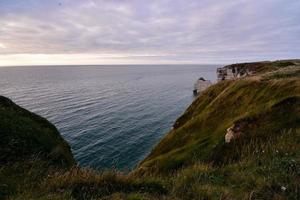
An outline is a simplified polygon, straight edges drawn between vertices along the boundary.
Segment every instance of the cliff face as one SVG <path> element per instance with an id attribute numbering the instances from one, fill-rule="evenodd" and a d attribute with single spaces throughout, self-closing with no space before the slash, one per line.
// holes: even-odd
<path id="1" fill-rule="evenodd" d="M 61 137 L 55 126 L 45 119 L 20 107 L 7 98 L 0 95 L 0 165 L 4 165 L 24 160 L 25 161 L 34 156 L 37 156 L 43 158 L 56 165 L 65 167 L 69 167 L 75 164 L 75 161 L 71 152 L 70 147 L 66 141 Z"/>
<path id="2" fill-rule="evenodd" d="M 282 68 L 295 65 L 300 61 L 298 60 L 283 60 L 279 61 L 271 62 L 267 61 L 263 62 L 244 63 L 240 63 L 228 65 L 222 68 L 218 68 L 217 71 L 217 76 L 219 81 L 224 80 L 228 80 L 232 79 L 245 77 L 247 76 L 265 72 L 269 71 L 273 71 Z"/>
<path id="3" fill-rule="evenodd" d="M 141 163 L 138 170 L 142 172 L 167 172 L 187 166 L 199 161 L 207 163 L 219 164 L 223 164 L 233 159 L 237 160 L 241 158 L 236 153 L 238 148 L 246 147 L 249 142 L 254 138 L 257 140 L 267 141 L 268 139 L 277 137 L 287 130 L 300 128 L 300 66 L 298 60 L 286 61 L 251 63 L 237 64 L 223 67 L 226 68 L 234 66 L 241 68 L 247 68 L 253 72 L 251 76 L 222 81 L 210 87 L 199 96 L 179 119 L 175 122 L 174 127 L 153 150 L 149 156 Z M 235 145 L 231 145 L 231 139 L 235 139 Z M 225 138 L 227 132 L 227 143 Z"/>

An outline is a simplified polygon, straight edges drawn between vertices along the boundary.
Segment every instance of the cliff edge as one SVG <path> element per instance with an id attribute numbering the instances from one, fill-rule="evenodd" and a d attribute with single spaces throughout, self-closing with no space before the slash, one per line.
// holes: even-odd
<path id="1" fill-rule="evenodd" d="M 55 164 L 67 167 L 74 165 L 75 163 L 70 147 L 66 141 L 61 136 L 56 127 L 47 120 L 37 115 L 22 108 L 14 103 L 6 97 L 0 96 L 0 138 L 1 136 L 0 145 L 0 164 L 3 165 L 17 161 L 26 160 L 34 155 L 46 158 Z"/>
<path id="2" fill-rule="evenodd" d="M 299 199 L 300 183 L 300 60 L 284 60 L 282 61 L 233 64 L 218 70 L 221 74 L 220 81 L 203 91 L 180 117 L 175 122 L 173 128 L 141 163 L 136 169 L 129 173 L 125 173 L 114 170 L 100 171 L 76 167 L 69 168 L 75 163 L 68 145 L 60 136 L 55 127 L 45 119 L 21 108 L 5 97 L 0 97 L 0 165 L 0 199 L 64 199 L 87 200 L 91 199 L 120 200 L 174 200 L 211 199 L 224 200 L 257 199 L 262 200 Z"/>
<path id="3" fill-rule="evenodd" d="M 285 131 L 300 128 L 300 66 L 298 60 L 291 60 L 287 61 L 263 62 L 237 64 L 225 66 L 224 69 L 240 68 L 235 71 L 249 71 L 252 73 L 247 76 L 233 76 L 229 79 L 227 78 L 210 87 L 199 96 L 179 119 L 175 122 L 174 127 L 161 141 L 153 150 L 150 154 L 139 166 L 139 170 L 147 172 L 169 172 L 192 164 L 199 161 L 216 165 L 240 159 L 237 148 L 246 148 L 252 139 L 264 141 L 278 137 Z M 235 139 L 231 144 L 230 143 L 231 139 Z M 227 134 L 227 141 L 225 137 Z"/>

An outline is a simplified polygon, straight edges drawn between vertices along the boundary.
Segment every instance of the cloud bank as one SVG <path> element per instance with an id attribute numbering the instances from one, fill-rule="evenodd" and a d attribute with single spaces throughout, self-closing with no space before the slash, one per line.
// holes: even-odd
<path id="1" fill-rule="evenodd" d="M 70 0 L 53 0 L 49 1 L 41 0 L 0 0 L 0 65 L 63 64 L 128 64 L 193 63 L 227 63 L 245 61 L 290 58 L 300 58 L 300 0 L 262 0 L 258 1 L 238 0 L 218 0 L 214 1 L 204 0 Z"/>

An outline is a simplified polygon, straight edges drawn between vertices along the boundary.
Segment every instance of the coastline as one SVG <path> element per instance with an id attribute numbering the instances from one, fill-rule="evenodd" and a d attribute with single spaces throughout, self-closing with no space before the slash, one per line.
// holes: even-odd
<path id="1" fill-rule="evenodd" d="M 2 192 L 0 197 L 5 197 L 34 199 L 52 197 L 59 199 L 150 199 L 197 199 L 204 197 L 215 199 L 226 197 L 225 199 L 243 199 L 251 197 L 261 199 L 292 198 L 296 197 L 299 183 L 298 175 L 299 157 L 297 151 L 299 144 L 300 94 L 299 82 L 300 62 L 292 60 L 292 64 L 283 61 L 277 61 L 261 65 L 254 64 L 255 70 L 251 75 L 220 81 L 203 91 L 176 121 L 173 128 L 160 142 L 153 150 L 146 159 L 141 162 L 138 167 L 128 174 L 116 170 L 100 171 L 77 167 L 65 168 L 49 161 L 53 151 L 45 151 L 45 156 L 40 157 L 34 152 L 28 151 L 28 159 L 16 161 L 11 160 L 0 169 L 0 187 Z M 9 125 L 5 120 L 0 124 L 5 128 L 3 133 L 19 138 L 26 129 L 25 139 L 31 140 L 37 129 L 42 134 L 50 134 L 47 125 L 39 124 L 44 120 L 11 103 L 4 103 L 9 101 L 2 101 L 0 108 L 1 119 L 8 119 Z M 49 139 L 37 141 L 36 145 L 47 145 Z M 23 142 L 17 142 L 15 147 L 7 145 L 10 148 L 23 147 L 19 146 Z M 20 115 L 20 108 L 25 114 Z M 239 65 L 250 66 L 244 63 Z M 25 119 L 19 117 L 30 117 Z"/>

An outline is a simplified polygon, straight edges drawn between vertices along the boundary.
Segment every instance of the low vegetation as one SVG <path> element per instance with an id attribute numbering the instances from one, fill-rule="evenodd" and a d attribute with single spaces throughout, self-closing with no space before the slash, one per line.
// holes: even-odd
<path id="1" fill-rule="evenodd" d="M 0 96 L 0 138 L 1 136 L 0 145 L 0 164 L 15 163 L 13 162 L 24 160 L 26 161 L 33 156 L 44 157 L 49 161 L 49 160 L 53 161 L 53 164 L 58 164 L 65 167 L 69 167 L 75 164 L 75 161 L 71 152 L 70 147 L 66 141 L 61 136 L 55 126 L 45 119 L 20 107 L 7 98 Z"/>
<path id="2" fill-rule="evenodd" d="M 240 140 L 241 146 L 247 144 L 249 139 L 254 138 L 264 140 L 273 137 L 281 131 L 285 129 L 296 128 L 300 126 L 299 120 L 300 106 L 300 79 L 298 75 L 299 66 L 295 64 L 290 67 L 286 66 L 277 69 L 278 62 L 275 62 L 274 70 L 263 73 L 258 73 L 250 77 L 234 80 L 222 81 L 210 87 L 197 98 L 187 110 L 176 122 L 173 130 L 166 136 L 162 140 L 142 163 L 139 167 L 139 171 L 152 172 L 169 172 L 198 161 L 217 164 L 225 162 L 233 156 L 235 147 L 225 143 L 224 138 L 227 129 L 234 125 L 239 125 L 242 133 Z M 267 62 L 267 69 L 271 64 Z M 264 71 L 261 67 L 259 70 Z"/>
<path id="3" fill-rule="evenodd" d="M 266 62 L 243 65 L 257 69 L 254 75 L 242 79 L 222 81 L 212 86 L 200 95 L 180 118 L 175 122 L 174 127 L 135 170 L 126 174 L 115 170 L 107 171 L 98 171 L 76 167 L 69 156 L 56 156 L 52 157 L 51 148 L 44 149 L 41 153 L 24 151 L 25 159 L 12 159 L 2 155 L 0 170 L 0 199 L 107 199 L 150 200 L 229 199 L 300 199 L 300 66 L 297 60 L 286 61 Z M 43 134 L 43 130 L 49 123 L 43 119 L 40 125 L 30 118 L 30 122 L 18 118 L 22 116 L 34 115 L 23 110 L 21 114 L 8 108 L 0 110 L 0 126 L 1 140 L 4 133 L 14 134 L 23 128 L 29 137 L 33 130 Z M 237 137 L 227 144 L 224 139 L 227 129 L 234 125 L 238 129 Z M 62 145 L 61 139 L 57 139 L 51 146 Z M 40 128 L 29 129 L 28 122 Z M 3 113 L 12 112 L 11 118 L 7 118 L 9 114 L 3 115 Z M 38 140 L 36 144 L 43 144 L 43 140 Z M 10 120 L 19 127 L 15 129 Z M 60 163 L 70 163 L 65 166 Z M 3 120 L 2 116 L 9 120 Z"/>

